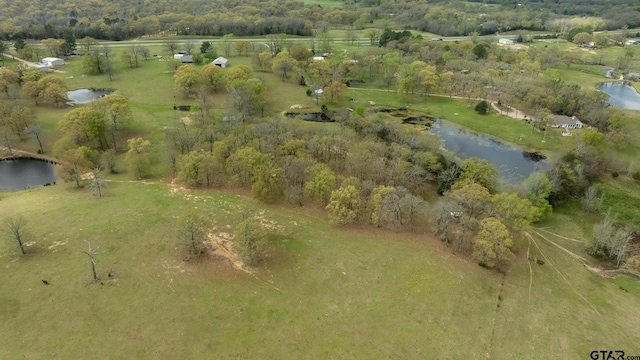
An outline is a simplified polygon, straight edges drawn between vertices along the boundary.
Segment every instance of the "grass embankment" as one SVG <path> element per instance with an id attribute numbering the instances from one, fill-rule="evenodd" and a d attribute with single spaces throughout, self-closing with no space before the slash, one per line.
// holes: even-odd
<path id="1" fill-rule="evenodd" d="M 546 261 L 545 265 L 527 264 L 525 242 L 518 247 L 518 259 L 506 277 L 450 253 L 441 243 L 421 234 L 391 233 L 365 228 L 337 228 L 327 225 L 324 216 L 310 209 L 265 206 L 242 196 L 216 192 L 173 191 L 168 185 L 110 181 L 105 198 L 93 198 L 90 193 L 57 186 L 3 194 L 1 217 L 16 213 L 24 215 L 36 237 L 26 256 L 19 256 L 15 245 L 5 242 L 0 243 L 0 263 L 6 270 L 0 289 L 0 307 L 6 319 L 0 324 L 0 353 L 2 357 L 99 358 L 195 358 L 210 356 L 218 358 L 370 358 L 374 357 L 431 358 L 550 358 L 559 355 L 582 358 L 596 348 L 620 348 L 632 353 L 640 352 L 633 322 L 639 315 L 635 284 L 626 284 L 628 293 L 584 269 L 577 260 L 537 237 L 530 254 Z M 245 209 L 252 209 L 272 226 L 273 257 L 253 275 L 234 269 L 226 259 L 212 258 L 184 263 L 175 240 L 175 224 L 180 213 L 191 206 L 203 210 L 215 224 L 216 232 L 230 233 Z M 85 239 L 101 250 L 97 265 L 102 284 L 92 284 Z M 560 226 L 570 238 L 581 234 L 568 217 L 562 215 L 547 226 L 555 232 Z M 579 253 L 580 246 L 556 237 L 554 241 Z"/>

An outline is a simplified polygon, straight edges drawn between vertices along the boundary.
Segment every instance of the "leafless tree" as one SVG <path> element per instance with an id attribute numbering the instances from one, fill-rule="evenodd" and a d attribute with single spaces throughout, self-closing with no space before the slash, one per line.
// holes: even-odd
<path id="1" fill-rule="evenodd" d="M 26 220 L 20 215 L 10 217 L 5 220 L 3 231 L 6 237 L 10 240 L 16 242 L 19 246 L 22 254 L 25 255 L 26 253 L 24 247 L 25 243 L 31 239 L 31 235 L 28 231 L 26 224 Z"/>
<path id="2" fill-rule="evenodd" d="M 91 264 L 92 274 L 94 283 L 98 281 L 99 279 L 96 270 L 96 261 L 95 259 L 96 255 L 100 254 L 102 252 L 98 252 L 99 248 L 97 248 L 93 249 L 91 245 L 90 241 L 86 241 L 88 245 L 88 251 L 84 253 L 89 256 Z"/>

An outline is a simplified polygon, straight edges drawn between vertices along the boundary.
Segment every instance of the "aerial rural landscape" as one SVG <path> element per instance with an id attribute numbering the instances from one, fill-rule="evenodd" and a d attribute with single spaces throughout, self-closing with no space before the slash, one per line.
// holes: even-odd
<path id="1" fill-rule="evenodd" d="M 335 0 L 146 2 L 54 0 L 35 2 L 0 0 L 0 343 L 0 359 L 628 359 L 640 358 L 640 5 L 630 0 L 557 1 L 439 1 Z"/>

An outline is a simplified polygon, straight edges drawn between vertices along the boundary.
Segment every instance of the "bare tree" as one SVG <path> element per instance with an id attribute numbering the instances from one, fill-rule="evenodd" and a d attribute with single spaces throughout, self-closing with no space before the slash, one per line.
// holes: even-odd
<path id="1" fill-rule="evenodd" d="M 95 256 L 101 253 L 98 248 L 92 249 L 90 241 L 86 241 L 88 245 L 88 251 L 84 253 L 87 254 L 90 258 L 92 272 L 93 280 L 94 283 L 98 281 L 99 279 L 96 270 L 96 266 Z"/>
<path id="2" fill-rule="evenodd" d="M 44 151 L 41 139 L 42 131 L 42 127 L 38 124 L 31 124 L 26 127 L 25 132 L 26 133 L 34 136 L 36 139 L 39 145 L 39 149 L 41 154 L 45 152 Z"/>
<path id="3" fill-rule="evenodd" d="M 14 241 L 19 245 L 22 254 L 25 255 L 26 253 L 24 247 L 25 243 L 31 239 L 31 235 L 28 231 L 26 226 L 26 222 L 20 214 L 14 217 L 10 217 L 6 219 L 4 224 L 3 231 L 5 235 L 9 240 Z"/>
<path id="4" fill-rule="evenodd" d="M 195 210 L 189 210 L 182 215 L 179 224 L 179 237 L 181 241 L 191 257 L 196 257 L 200 255 L 204 252 L 204 243 L 207 238 L 207 235 L 205 229 L 205 222 L 200 213 Z"/>
<path id="5" fill-rule="evenodd" d="M 105 180 L 101 177 L 99 177 L 100 168 L 95 168 L 92 172 L 92 180 L 90 184 L 89 183 L 89 187 L 97 192 L 98 197 L 101 197 L 102 193 L 102 190 L 105 186 Z M 96 193 L 94 193 L 95 197 Z"/>

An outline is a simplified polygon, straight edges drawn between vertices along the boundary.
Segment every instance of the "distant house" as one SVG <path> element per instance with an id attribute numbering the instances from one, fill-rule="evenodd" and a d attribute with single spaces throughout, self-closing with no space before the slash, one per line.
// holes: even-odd
<path id="1" fill-rule="evenodd" d="M 312 60 L 313 62 L 318 61 L 324 61 L 325 59 L 324 57 L 320 56 L 315 56 L 311 58 L 313 59 Z"/>
<path id="2" fill-rule="evenodd" d="M 578 129 L 583 127 L 583 123 L 578 119 L 574 116 L 570 117 L 562 115 L 551 115 L 554 122 L 551 127 L 555 128 L 574 129 Z"/>
<path id="3" fill-rule="evenodd" d="M 513 45 L 514 43 L 515 42 L 511 39 L 504 38 L 500 38 L 499 40 L 499 44 L 508 45 Z"/>
<path id="4" fill-rule="evenodd" d="M 184 54 L 178 53 L 179 54 L 175 54 L 173 55 L 174 59 L 179 60 L 184 56 Z"/>
<path id="5" fill-rule="evenodd" d="M 184 63 L 193 63 L 193 56 L 191 55 L 182 55 L 180 59 L 181 62 Z"/>
<path id="6" fill-rule="evenodd" d="M 218 66 L 222 68 L 226 68 L 228 64 L 228 60 L 226 58 L 222 57 L 217 57 L 219 58 L 214 59 L 211 64 Z"/>
<path id="7" fill-rule="evenodd" d="M 64 63 L 65 63 L 63 59 L 52 57 L 46 57 L 41 60 L 41 63 L 47 66 L 55 66 L 64 65 Z"/>

